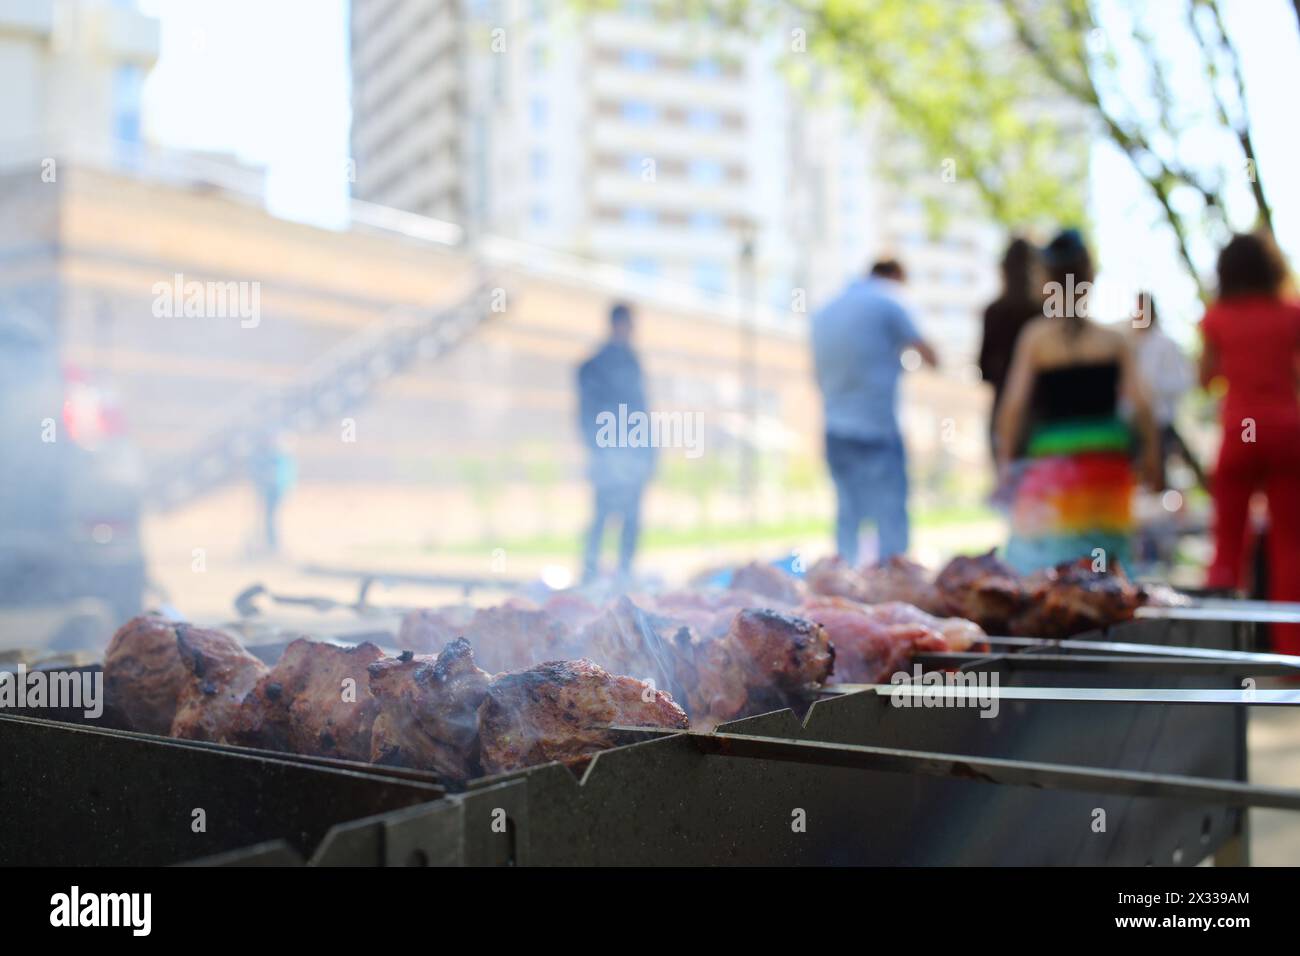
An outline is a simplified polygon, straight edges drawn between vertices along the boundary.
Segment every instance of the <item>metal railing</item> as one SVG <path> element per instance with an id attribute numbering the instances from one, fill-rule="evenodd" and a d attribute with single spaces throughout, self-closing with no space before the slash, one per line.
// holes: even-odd
<path id="1" fill-rule="evenodd" d="M 164 511 L 178 507 L 215 488 L 246 475 L 248 460 L 282 433 L 309 431 L 328 419 L 360 406 L 386 381 L 403 372 L 416 361 L 437 358 L 459 345 L 492 314 L 488 300 L 490 285 L 483 284 L 453 304 L 418 314 L 404 308 L 365 328 L 310 363 L 292 382 L 247 395 L 207 430 L 199 443 L 153 470 L 153 481 L 146 499 L 151 506 Z"/>

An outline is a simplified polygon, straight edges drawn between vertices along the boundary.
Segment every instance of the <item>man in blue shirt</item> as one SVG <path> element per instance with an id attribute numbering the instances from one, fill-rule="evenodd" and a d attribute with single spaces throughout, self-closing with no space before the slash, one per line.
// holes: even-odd
<path id="1" fill-rule="evenodd" d="M 879 541 L 879 561 L 908 551 L 907 481 L 905 453 L 897 418 L 897 395 L 902 351 L 913 348 L 929 366 L 938 364 L 934 350 L 922 338 L 897 294 L 905 275 L 900 264 L 890 259 L 876 263 L 867 278 L 856 280 L 813 316 L 812 341 L 817 380 L 824 400 L 827 460 L 838 498 L 836 537 L 839 554 L 850 563 L 857 563 L 859 528 L 868 517 L 876 524 Z"/>

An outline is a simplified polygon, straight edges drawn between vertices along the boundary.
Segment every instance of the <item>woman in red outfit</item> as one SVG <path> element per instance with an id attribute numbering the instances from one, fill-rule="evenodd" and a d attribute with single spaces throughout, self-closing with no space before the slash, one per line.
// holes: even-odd
<path id="1" fill-rule="evenodd" d="M 1202 325 L 1204 344 L 1200 375 L 1203 386 L 1222 375 L 1228 388 L 1222 409 L 1223 438 L 1212 489 L 1215 509 L 1216 553 L 1206 581 L 1211 588 L 1238 588 L 1243 580 L 1247 519 L 1252 495 L 1263 491 L 1268 503 L 1270 598 L 1281 601 L 1300 601 L 1300 340 L 1300 306 L 1282 297 L 1289 278 L 1285 263 L 1269 237 L 1262 235 L 1235 235 L 1218 258 L 1219 297 L 1205 315 Z M 1278 652 L 1300 654 L 1300 625 L 1274 626 L 1274 641 Z"/>

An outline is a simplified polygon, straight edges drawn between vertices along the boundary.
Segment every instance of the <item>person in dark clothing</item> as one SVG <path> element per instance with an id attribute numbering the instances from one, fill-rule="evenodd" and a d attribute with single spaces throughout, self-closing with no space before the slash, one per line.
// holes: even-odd
<path id="1" fill-rule="evenodd" d="M 615 515 L 622 523 L 617 569 L 622 577 L 630 574 L 639 535 L 641 498 L 654 467 L 653 448 L 646 444 L 630 444 L 626 438 L 627 429 L 617 424 L 649 415 L 640 364 L 631 345 L 633 317 L 629 306 L 619 303 L 610 310 L 610 339 L 578 369 L 580 430 L 589 453 L 588 475 L 593 487 L 593 520 L 585 542 L 583 579 L 588 582 L 599 575 L 599 560 L 605 525 Z"/>
<path id="2" fill-rule="evenodd" d="M 983 335 L 978 362 L 982 379 L 993 387 L 994 394 L 989 433 L 991 454 L 996 461 L 997 455 L 996 423 L 1017 341 L 1022 330 L 1029 322 L 1043 314 L 1039 256 L 1033 245 L 1023 238 L 1014 238 L 1007 247 L 1001 264 L 1002 292 L 985 310 L 983 320 Z"/>

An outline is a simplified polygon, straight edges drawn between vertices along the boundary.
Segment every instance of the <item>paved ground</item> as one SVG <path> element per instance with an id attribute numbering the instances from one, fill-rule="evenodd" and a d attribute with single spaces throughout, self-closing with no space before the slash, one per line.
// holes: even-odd
<path id="1" fill-rule="evenodd" d="M 1300 711 L 1294 708 L 1262 707 L 1252 711 L 1248 737 L 1250 753 L 1249 773 L 1253 783 L 1294 788 L 1300 788 Z M 1252 862 L 1257 865 L 1280 866 L 1300 866 L 1300 812 L 1253 810 L 1250 818 Z"/>

